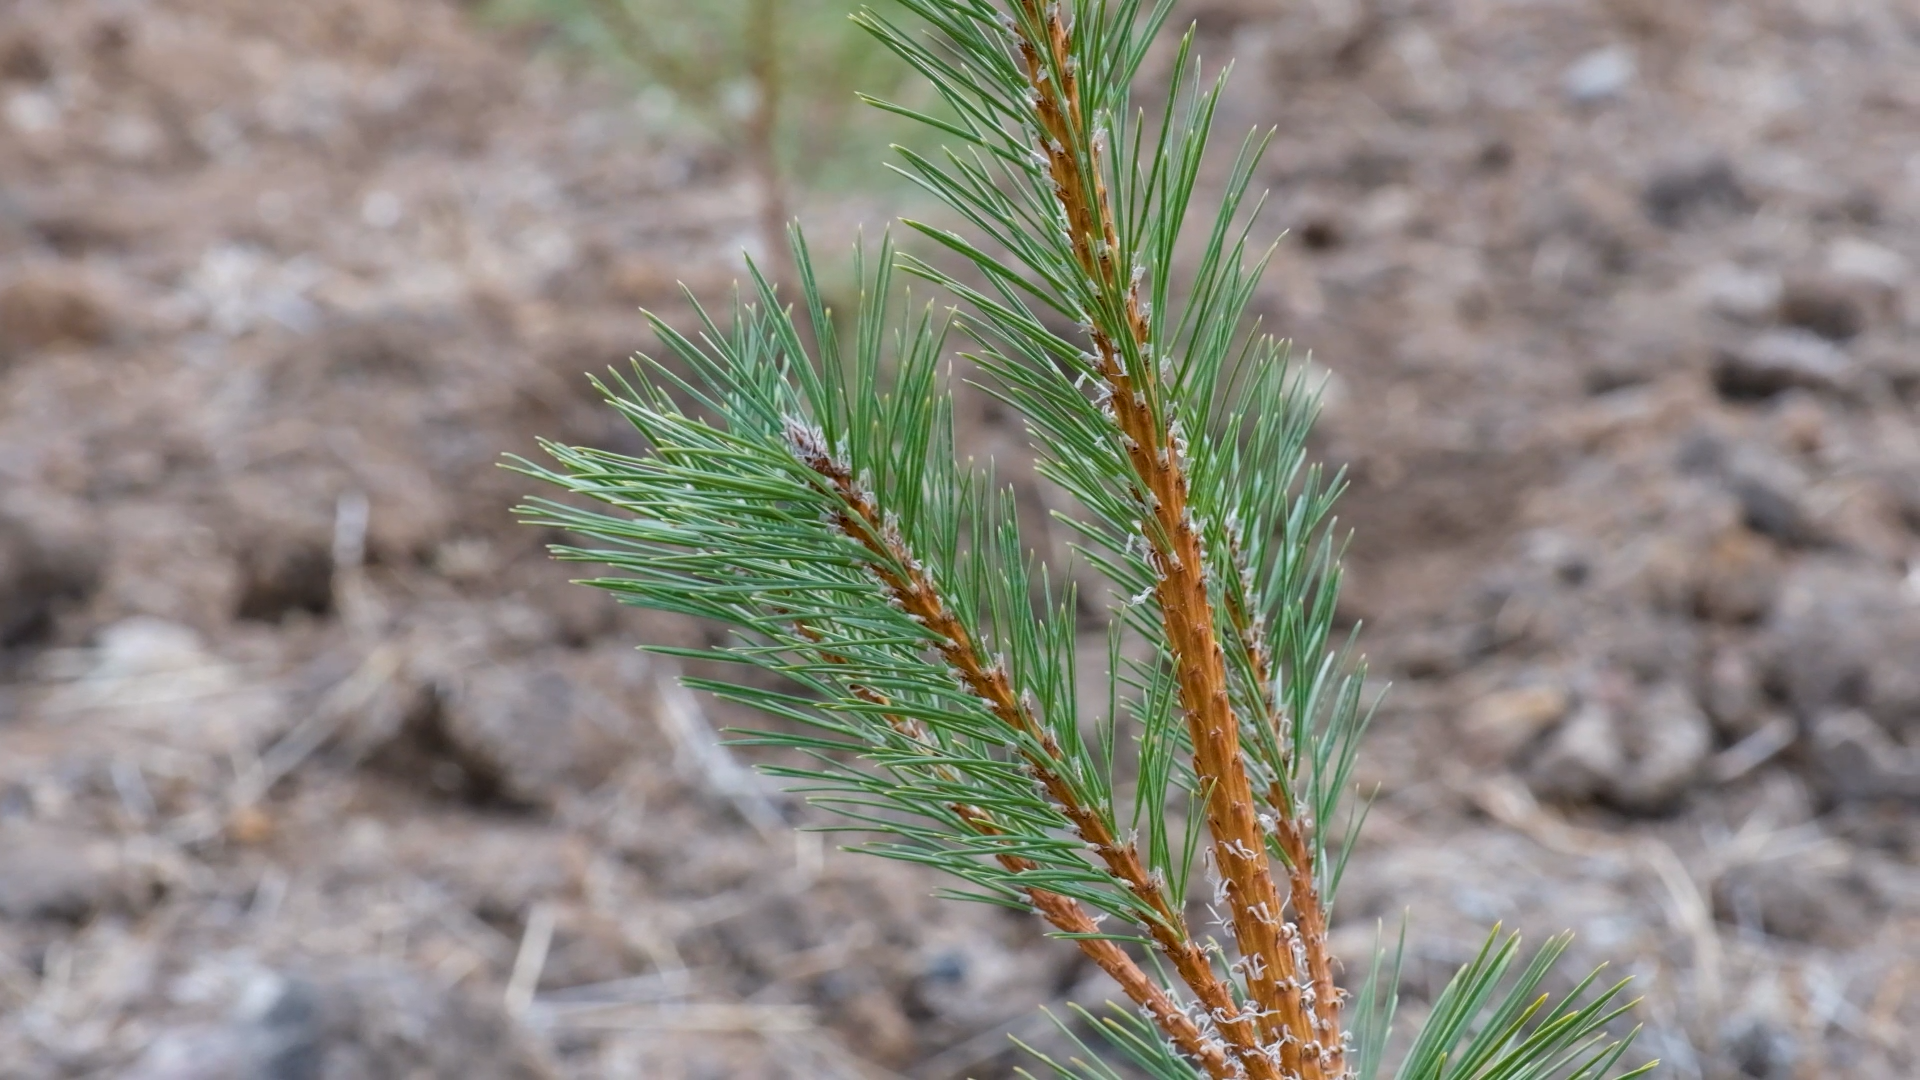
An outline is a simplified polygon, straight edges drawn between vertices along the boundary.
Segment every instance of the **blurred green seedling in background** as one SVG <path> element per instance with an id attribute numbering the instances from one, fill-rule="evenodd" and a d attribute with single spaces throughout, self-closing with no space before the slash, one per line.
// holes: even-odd
<path id="1" fill-rule="evenodd" d="M 760 253 L 777 263 L 786 255 L 785 225 L 807 190 L 881 188 L 876 162 L 888 144 L 925 137 L 917 126 L 861 105 L 860 91 L 898 101 L 922 89 L 908 79 L 911 70 L 849 19 L 849 5 L 839 0 L 495 0 L 485 10 L 496 22 L 544 28 L 562 52 L 601 67 L 633 85 L 644 107 L 671 129 L 736 153 L 758 189 L 756 216 Z"/>

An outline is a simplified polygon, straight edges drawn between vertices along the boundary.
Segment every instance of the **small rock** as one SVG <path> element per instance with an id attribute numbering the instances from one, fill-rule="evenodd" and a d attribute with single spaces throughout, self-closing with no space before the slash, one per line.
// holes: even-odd
<path id="1" fill-rule="evenodd" d="M 39 42 L 24 32 L 10 36 L 0 44 L 0 79 L 27 84 L 37 84 L 45 82 L 53 76 L 53 68 Z"/>
<path id="2" fill-rule="evenodd" d="M 1780 560 L 1772 545 L 1754 531 L 1737 528 L 1726 531 L 1709 547 L 1699 574 L 1695 608 L 1701 616 L 1712 621 L 1737 624 L 1753 622 L 1763 618 L 1771 606 L 1778 590 Z"/>
<path id="3" fill-rule="evenodd" d="M 1424 628 L 1404 634 L 1393 645 L 1392 660 L 1406 677 L 1414 680 L 1446 677 L 1456 673 L 1469 663 L 1473 652 L 1473 635 L 1470 627 Z"/>
<path id="4" fill-rule="evenodd" d="M 317 537 L 283 538 L 250 546 L 241 556 L 241 590 L 235 612 L 239 619 L 276 623 L 298 612 L 321 617 L 332 611 L 334 566 L 330 545 Z"/>
<path id="5" fill-rule="evenodd" d="M 19 90 L 6 96 L 3 110 L 5 118 L 15 132 L 30 139 L 43 138 L 53 135 L 63 122 L 62 103 L 49 89 Z"/>
<path id="6" fill-rule="evenodd" d="M 1750 927 L 1779 938 L 1838 946 L 1851 944 L 1870 934 L 1882 905 L 1869 880 L 1844 866 L 1806 865 L 1803 859 L 1777 859 L 1733 867 L 1718 881 L 1714 897 L 1716 912 L 1723 921 Z"/>
<path id="7" fill-rule="evenodd" d="M 270 978 L 267 985 L 252 987 L 228 1024 L 187 1027 L 162 1033 L 123 1076 L 128 1080 L 325 1080 L 352 1077 L 404 1077 L 437 1080 L 550 1080 L 556 1073 L 497 1006 L 485 1004 L 389 965 L 371 964 L 330 975 Z"/>
<path id="8" fill-rule="evenodd" d="M 644 668 L 627 649 L 609 649 L 583 654 L 570 652 L 504 660 L 493 654 L 506 648 L 505 642 L 471 642 L 434 654 L 426 651 L 414 657 L 409 674 L 416 691 L 394 712 L 399 723 L 360 733 L 358 739 L 374 767 L 422 781 L 446 796 L 484 801 L 496 798 L 524 805 L 548 805 L 565 794 L 589 789 L 608 778 L 640 746 L 640 726 L 630 707 L 635 700 L 651 703 L 651 694 L 635 693 L 652 684 L 639 676 Z"/>
<path id="9" fill-rule="evenodd" d="M 1743 525 L 1753 533 L 1789 546 L 1811 546 L 1820 540 L 1819 532 L 1788 484 L 1771 483 L 1769 478 L 1751 474 L 1733 476 L 1730 486 L 1740 505 Z M 1750 566 L 1758 566 L 1767 562 L 1765 554 L 1756 551 L 1742 560 Z M 1755 616 L 1764 612 L 1762 608 L 1754 612 Z"/>
<path id="10" fill-rule="evenodd" d="M 1361 234 L 1369 236 L 1388 236 L 1402 232 L 1417 217 L 1420 205 L 1419 197 L 1411 186 L 1400 184 L 1388 184 L 1368 194 L 1356 209 L 1355 223 Z"/>
<path id="11" fill-rule="evenodd" d="M 1904 479 L 1894 475 L 1878 477 L 1842 474 L 1824 481 L 1820 487 L 1822 510 L 1819 531 L 1836 548 L 1889 567 L 1908 564 L 1910 555 L 1920 552 L 1913 544 L 1919 519 L 1901 487 L 1920 482 L 1920 472 Z M 1889 472 L 1899 472 L 1900 466 L 1893 464 Z"/>
<path id="12" fill-rule="evenodd" d="M 278 688 L 209 652 L 193 629 L 163 620 L 138 615 L 110 625 L 99 633 L 95 647 L 80 654 L 79 678 L 60 685 L 41 704 L 49 715 L 88 719 L 165 742 L 172 750 L 223 756 L 253 752 L 285 723 L 285 709 Z"/>
<path id="13" fill-rule="evenodd" d="M 1590 543 L 1558 530 L 1542 529 L 1529 533 L 1525 539 L 1527 560 L 1547 570 L 1561 583 L 1570 587 L 1580 587 L 1590 579 L 1599 554 Z"/>
<path id="14" fill-rule="evenodd" d="M 1555 731 L 1543 751 L 1532 763 L 1528 771 L 1529 784 L 1540 798 L 1575 803 L 1590 801 L 1602 795 L 1625 766 L 1625 752 L 1620 740 L 1616 719 L 1607 708 L 1596 703 L 1588 703 L 1580 708 L 1569 721 Z"/>
<path id="15" fill-rule="evenodd" d="M 1691 787 L 1713 747 L 1710 723 L 1681 684 L 1660 684 L 1642 696 L 1623 686 L 1618 676 L 1600 679 L 1599 689 L 1548 741 L 1526 770 L 1531 787 L 1542 797 L 1567 802 L 1603 801 L 1632 813 L 1656 814 L 1666 812 Z"/>
<path id="16" fill-rule="evenodd" d="M 1637 74 L 1637 64 L 1633 51 L 1625 46 L 1615 45 L 1594 50 L 1584 55 L 1568 68 L 1562 78 L 1562 88 L 1568 98 L 1578 104 L 1591 104 L 1617 97 L 1630 85 Z"/>
<path id="17" fill-rule="evenodd" d="M 1009 1004 L 1041 1000 L 1034 991 L 1058 979 L 1062 966 L 1059 954 L 1033 948 L 1033 942 L 1022 932 L 1018 936 L 982 933 L 980 927 L 955 924 L 933 932 L 922 946 L 918 969 L 911 988 L 912 1001 L 941 1020 L 965 1028 L 994 1023 L 996 1011 L 1002 1015 Z"/>
<path id="18" fill-rule="evenodd" d="M 1740 1076 L 1756 1080 L 1791 1080 L 1795 1075 L 1800 1055 L 1797 1041 L 1787 1027 L 1755 1016 L 1731 1025 L 1722 1039 L 1722 1051 Z"/>
<path id="19" fill-rule="evenodd" d="M 1872 287 L 1863 290 L 1856 283 L 1825 277 L 1791 279 L 1785 284 L 1778 303 L 1778 318 L 1784 325 L 1800 328 L 1828 341 L 1845 342 L 1857 337 L 1868 325 L 1870 308 L 1876 306 L 1873 297 L 1862 294 L 1874 291 Z"/>
<path id="20" fill-rule="evenodd" d="M 153 900 L 154 880 L 148 872 L 126 858 L 113 841 L 74 829 L 46 824 L 26 823 L 0 827 L 0 916 L 15 919 L 52 919 L 79 922 L 104 909 L 142 910 Z"/>
<path id="21" fill-rule="evenodd" d="M 1862 348 L 1864 366 L 1871 374 L 1908 403 L 1910 407 L 1920 403 L 1920 353 L 1895 340 L 1868 340 Z M 1912 519 L 1920 522 L 1920 513 Z"/>
<path id="22" fill-rule="evenodd" d="M 1570 696 L 1564 687 L 1555 683 L 1515 688 L 1494 693 L 1479 699 L 1469 708 L 1461 722 L 1462 733 L 1471 741 L 1494 757 L 1504 760 L 1520 750 L 1565 716 L 1571 704 Z"/>
<path id="23" fill-rule="evenodd" d="M 62 610 L 85 599 L 98 586 L 102 562 L 94 544 L 9 517 L 0 517 L 0 649 L 15 647 L 46 637 L 54 628 L 54 620 Z"/>
<path id="24" fill-rule="evenodd" d="M 1614 778 L 1608 791 L 1612 801 L 1621 808 L 1644 813 L 1658 813 L 1670 808 L 1693 784 L 1712 749 L 1711 727 L 1685 686 L 1665 683 L 1648 694 L 1628 730 L 1626 767 Z"/>
<path id="25" fill-rule="evenodd" d="M 1696 615 L 1698 610 L 1699 576 L 1702 560 L 1698 542 L 1671 535 L 1656 535 L 1649 538 L 1645 554 L 1629 580 L 1636 600 L 1657 612 Z"/>
<path id="26" fill-rule="evenodd" d="M 869 988 L 837 1003 L 833 1011 L 834 1026 L 845 1033 L 851 1047 L 865 1059 L 892 1067 L 902 1067 L 912 1063 L 919 1048 L 913 1021 L 908 1017 L 898 996 L 882 988 Z"/>
<path id="27" fill-rule="evenodd" d="M 122 1080 L 306 1080 L 316 1080 L 311 1070 L 286 1071 L 275 1061 L 277 1048 L 263 1040 L 262 1033 L 244 1028 L 229 1029 L 213 1025 L 189 1025 L 158 1032 L 136 1062 L 122 1076 Z"/>
<path id="28" fill-rule="evenodd" d="M 271 814 L 257 805 L 236 807 L 227 817 L 224 828 L 224 836 L 233 843 L 244 846 L 257 846 L 270 840 L 276 831 L 275 820 Z"/>
<path id="29" fill-rule="evenodd" d="M 464 755 L 498 777 L 504 793 L 510 798 L 537 802 L 570 785 L 582 790 L 600 782 L 616 768 L 621 757 L 612 727 L 628 719 L 601 691 L 575 677 L 580 673 L 538 664 L 492 667 L 470 674 L 445 703 L 447 732 Z"/>
<path id="30" fill-rule="evenodd" d="M 521 920 L 537 902 L 578 892 L 591 857 L 576 837 L 557 841 L 545 829 L 504 821 L 489 821 L 485 828 L 465 829 L 451 836 L 444 824 L 431 828 L 409 825 L 392 839 L 392 858 L 445 888 L 461 905 L 494 922 Z"/>
<path id="31" fill-rule="evenodd" d="M 1897 290 L 1910 277 L 1911 265 L 1903 255 L 1877 244 L 1851 237 L 1843 237 L 1833 242 L 1827 252 L 1827 271 L 1838 279 L 1870 283 L 1888 291 Z"/>
<path id="32" fill-rule="evenodd" d="M 1689 432 L 1679 441 L 1674 458 L 1674 464 L 1683 474 L 1710 474 L 1725 468 L 1729 454 L 1728 446 L 1724 440 L 1712 432 L 1704 429 L 1696 429 Z"/>
<path id="33" fill-rule="evenodd" d="M 1827 338 L 1804 329 L 1769 331 L 1740 346 L 1721 350 L 1716 357 L 1712 373 L 1715 388 L 1724 399 L 1739 400 L 1763 399 L 1795 387 L 1824 392 L 1838 392 L 1850 384 L 1855 364 L 1851 357 Z"/>
<path id="34" fill-rule="evenodd" d="M 1741 739 L 1755 732 L 1766 718 L 1761 669 L 1748 650 L 1724 645 L 1714 652 L 1703 675 L 1701 699 L 1716 728 L 1730 741 Z"/>
<path id="35" fill-rule="evenodd" d="M 1688 283 L 1687 290 L 1703 306 L 1722 317 L 1743 322 L 1755 322 L 1771 316 L 1777 311 L 1784 284 L 1779 274 L 1765 269 L 1750 269 L 1731 263 L 1718 263 L 1703 270 Z"/>
<path id="36" fill-rule="evenodd" d="M 1658 618 L 1644 612 L 1629 613 L 1620 618 L 1600 620 L 1580 617 L 1584 613 L 1577 604 L 1569 613 L 1569 625 L 1561 640 L 1584 636 L 1587 655 L 1600 658 L 1606 667 L 1630 676 L 1639 685 L 1656 685 L 1690 676 L 1698 666 L 1699 635 L 1694 625 L 1675 619 Z M 1630 689 L 1611 698 L 1624 709 L 1638 700 Z"/>
<path id="37" fill-rule="evenodd" d="M 0 363 L 23 354 L 60 346 L 90 346 L 105 341 L 112 333 L 112 322 L 105 308 L 84 281 L 70 274 L 50 272 L 21 277 L 0 287 Z"/>
<path id="38" fill-rule="evenodd" d="M 1889 798 L 1920 799 L 1920 752 L 1896 742 L 1866 714 L 1856 709 L 1825 714 L 1812 724 L 1811 741 L 1825 791 L 1841 801 Z"/>
<path id="39" fill-rule="evenodd" d="M 1904 593 L 1900 577 L 1875 567 L 1821 560 L 1803 563 L 1787 576 L 1768 628 L 1769 650 L 1777 659 L 1776 671 L 1790 704 L 1804 724 L 1836 712 L 1858 709 L 1897 740 L 1905 741 L 1920 733 L 1920 676 L 1913 659 L 1920 656 L 1920 608 Z"/>
<path id="40" fill-rule="evenodd" d="M 1750 212 L 1755 205 L 1728 162 L 1718 157 L 1700 163 L 1663 170 L 1649 179 L 1642 191 L 1642 204 L 1648 218 L 1665 228 L 1678 228 L 1712 216 Z"/>
<path id="41" fill-rule="evenodd" d="M 1791 390 L 1779 396 L 1774 407 L 1773 422 L 1787 448 L 1800 455 L 1814 455 L 1830 444 L 1830 416 L 1831 406 L 1808 392 Z"/>

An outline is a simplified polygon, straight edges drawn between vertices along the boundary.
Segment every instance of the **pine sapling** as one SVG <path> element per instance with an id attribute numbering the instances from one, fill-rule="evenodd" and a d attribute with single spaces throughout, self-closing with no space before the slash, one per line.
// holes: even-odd
<path id="1" fill-rule="evenodd" d="M 945 107 L 939 116 L 876 100 L 950 142 L 937 158 L 901 150 L 898 170 L 969 224 L 970 235 L 907 221 L 950 261 L 932 263 L 883 244 L 875 261 L 858 263 L 859 309 L 843 322 L 826 305 L 800 234 L 791 235 L 798 301 L 790 306 L 758 271 L 726 319 L 702 312 L 692 334 L 654 320 L 674 363 L 646 360 L 598 385 L 647 444 L 639 457 L 547 442 L 553 464 L 515 467 L 605 507 L 536 499 L 523 517 L 588 539 L 555 554 L 612 570 L 590 582 L 634 606 L 710 619 L 733 632 L 718 648 L 663 651 L 760 669 L 780 679 L 687 681 L 777 721 L 742 741 L 800 752 L 771 770 L 865 835 L 864 850 L 937 868 L 961 882 L 953 895 L 1030 910 L 1110 976 L 1132 1007 L 1080 1014 L 1113 1059 L 1158 1078 L 1310 1080 L 1379 1076 L 1394 1008 L 1398 961 L 1378 949 L 1352 998 L 1329 946 L 1329 914 L 1363 809 L 1342 804 L 1367 718 L 1362 665 L 1333 627 L 1340 555 L 1329 515 L 1341 483 L 1306 461 L 1316 397 L 1283 346 L 1243 320 L 1265 257 L 1249 250 L 1249 192 L 1263 140 L 1244 141 L 1209 222 L 1186 228 L 1222 79 L 1204 80 L 1181 39 L 1164 103 L 1150 117 L 1128 94 L 1172 0 L 898 0 L 924 34 L 866 9 L 855 20 L 930 83 Z M 1403 1080 L 1603 1080 L 1628 1048 L 1608 1031 L 1627 1006 L 1591 976 L 1557 1001 L 1537 993 L 1566 942 L 1556 937 L 1518 969 L 1518 940 L 1496 934 L 1441 994 L 1393 1073 Z M 1023 541 L 1011 493 L 955 454 L 948 370 L 956 337 L 986 390 L 1025 419 L 1040 475 L 1074 501 L 1075 560 L 1109 587 L 1107 707 L 1085 716 L 1076 647 L 1084 607 L 1070 582 Z M 1071 1061 L 1038 1060 L 1059 1077 L 1122 1076 L 1085 1043 Z M 907 302 L 896 273 L 924 280 L 954 300 L 949 310 Z"/>

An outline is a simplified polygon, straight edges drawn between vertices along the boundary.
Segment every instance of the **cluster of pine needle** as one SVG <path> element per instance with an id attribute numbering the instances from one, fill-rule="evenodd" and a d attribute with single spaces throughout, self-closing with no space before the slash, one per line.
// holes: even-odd
<path id="1" fill-rule="evenodd" d="M 780 676 L 694 685 L 783 721 L 745 740 L 800 751 L 811 765 L 773 770 L 861 833 L 866 851 L 932 866 L 956 879 L 955 895 L 1031 911 L 1108 974 L 1129 1002 L 1064 1021 L 1080 1052 L 1036 1065 L 1066 1078 L 1373 1079 L 1385 1068 L 1399 966 L 1388 948 L 1350 970 L 1367 976 L 1351 997 L 1328 945 L 1329 914 L 1362 812 L 1342 805 L 1368 714 L 1359 662 L 1333 624 L 1340 554 L 1329 515 L 1340 485 L 1306 460 L 1316 398 L 1283 346 L 1244 319 L 1265 255 L 1249 248 L 1249 189 L 1263 140 L 1244 141 L 1209 220 L 1188 222 L 1222 80 L 1206 79 L 1180 40 L 1173 84 L 1150 114 L 1129 93 L 1172 4 L 1139 0 L 900 0 L 916 30 L 868 10 L 855 20 L 934 87 L 940 115 L 873 102 L 935 130 L 949 145 L 935 157 L 902 151 L 897 168 L 970 226 L 970 234 L 908 221 L 945 259 L 929 262 L 886 246 L 859 267 L 859 309 L 843 318 L 827 308 L 803 239 L 792 235 L 797 291 L 791 304 L 759 273 L 726 318 L 705 313 L 691 333 L 655 322 L 672 362 L 642 361 L 601 386 L 647 444 L 639 457 L 549 443 L 553 464 L 516 466 L 591 502 L 533 501 L 525 518 L 588 539 L 557 554 L 611 569 L 591 583 L 636 606 L 708 619 L 732 631 L 726 645 L 687 653 Z M 1609 1032 L 1626 1005 L 1590 977 L 1556 1000 L 1539 992 L 1566 941 L 1555 938 L 1522 966 L 1517 940 L 1496 935 L 1444 990 L 1396 1060 L 1401 1080 L 1603 1080 L 1628 1048 Z M 1078 671 L 1075 647 L 1088 604 L 1023 541 L 1011 492 L 955 452 L 948 374 L 957 350 L 981 373 L 980 385 L 1025 419 L 1041 476 L 1074 500 L 1075 558 L 1107 583 L 1108 671 Z M 895 275 L 919 277 L 951 298 L 950 306 L 912 305 Z M 1105 688 L 1106 708 L 1083 712 L 1085 678 Z"/>

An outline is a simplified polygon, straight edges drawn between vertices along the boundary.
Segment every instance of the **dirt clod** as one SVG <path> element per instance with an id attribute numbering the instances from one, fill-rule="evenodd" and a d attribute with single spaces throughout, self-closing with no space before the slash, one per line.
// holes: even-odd
<path id="1" fill-rule="evenodd" d="M 147 872 L 111 841 L 71 827 L 33 823 L 0 824 L 0 917 L 19 920 L 59 920 L 76 923 L 104 910 L 141 911 L 153 901 L 154 883 Z"/>
<path id="2" fill-rule="evenodd" d="M 113 333 L 110 314 L 86 283 L 71 275 L 54 271 L 23 276 L 0 285 L 0 366 L 50 348 L 100 345 Z"/>
<path id="3" fill-rule="evenodd" d="M 1821 334 L 1804 329 L 1767 332 L 1742 345 L 1719 352 L 1713 374 L 1716 389 L 1729 400 L 1763 399 L 1796 387 L 1835 393 L 1845 387 L 1855 366 L 1851 357 Z"/>
<path id="4" fill-rule="evenodd" d="M 236 1010 L 242 1015 L 224 1024 L 183 1027 L 162 1032 L 126 1076 L 140 1080 L 315 1080 L 334 1077 L 469 1077 L 475 1080 L 549 1080 L 553 1069 L 531 1050 L 499 1011 L 390 967 L 365 963 L 345 971 L 320 974 L 259 974 Z"/>

